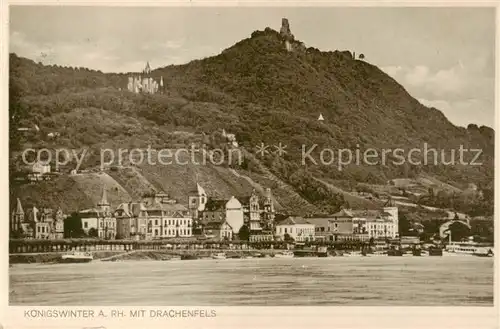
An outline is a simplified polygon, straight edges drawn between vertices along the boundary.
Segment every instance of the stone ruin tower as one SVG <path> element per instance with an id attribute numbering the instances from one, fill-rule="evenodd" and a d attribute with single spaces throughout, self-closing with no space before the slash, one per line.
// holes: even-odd
<path id="1" fill-rule="evenodd" d="M 292 42 L 294 40 L 294 36 L 291 32 L 289 22 L 287 18 L 282 18 L 282 23 L 280 31 L 280 35 L 283 37 L 287 51 L 291 51 L 293 50 L 291 41 Z"/>
<path id="2" fill-rule="evenodd" d="M 294 37 L 292 33 L 291 32 L 289 22 L 287 18 L 282 18 L 282 25 L 280 31 L 280 35 L 287 40 L 292 41 L 294 40 Z"/>
<path id="3" fill-rule="evenodd" d="M 291 52 L 297 50 L 305 50 L 305 46 L 302 42 L 298 42 L 296 41 L 294 36 L 291 32 L 289 22 L 287 18 L 282 18 L 282 23 L 281 27 L 280 32 L 281 37 L 284 39 L 285 46 L 287 51 Z"/>

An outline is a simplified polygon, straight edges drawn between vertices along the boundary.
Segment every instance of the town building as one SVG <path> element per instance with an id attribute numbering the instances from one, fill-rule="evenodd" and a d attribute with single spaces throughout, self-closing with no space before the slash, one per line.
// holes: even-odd
<path id="1" fill-rule="evenodd" d="M 249 228 L 250 234 L 250 241 L 256 242 L 259 241 L 272 241 L 274 234 L 274 228 L 275 210 L 270 188 L 266 188 L 265 193 L 263 198 L 259 196 L 254 188 L 250 197 L 242 197 L 238 200 L 242 200 L 244 216 L 244 223 Z"/>
<path id="2" fill-rule="evenodd" d="M 396 237 L 395 226 L 392 220 L 383 214 L 381 215 L 377 215 L 369 217 L 367 215 L 366 222 L 366 230 L 367 228 L 369 238 L 372 238 L 377 240 L 386 239 L 393 239 Z"/>
<path id="3" fill-rule="evenodd" d="M 367 241 L 371 239 L 395 239 L 398 235 L 397 214 L 397 209 L 385 207 L 380 210 L 360 210 L 342 209 L 338 212 L 331 215 L 319 218 L 311 218 L 307 220 L 315 225 L 316 238 L 326 241 Z M 388 209 L 391 213 L 385 211 Z"/>
<path id="4" fill-rule="evenodd" d="M 32 226 L 33 238 L 36 239 L 49 239 L 50 237 L 52 223 L 51 219 L 47 215 L 48 211 L 44 209 L 40 210 L 34 206 L 29 208 L 27 212 L 27 216 L 28 222 Z"/>
<path id="5" fill-rule="evenodd" d="M 203 234 L 208 235 L 207 232 L 221 226 L 228 227 L 224 225 L 225 221 L 233 231 L 232 237 L 236 236 L 245 223 L 244 218 L 244 212 L 243 207 L 239 200 L 233 196 L 228 200 L 221 200 L 211 198 L 207 201 L 205 209 L 200 215 L 201 219 L 200 223 Z"/>
<path id="6" fill-rule="evenodd" d="M 12 235 L 25 238 L 38 239 L 62 239 L 64 236 L 64 222 L 65 216 L 60 208 L 55 212 L 49 208 L 43 208 L 39 209 L 34 206 L 28 209 L 25 214 L 20 199 L 17 199 L 16 209 L 13 211 L 10 228 Z"/>
<path id="7" fill-rule="evenodd" d="M 244 224 L 243 208 L 240 202 L 232 195 L 228 201 L 225 206 L 226 212 L 226 216 L 225 221 L 230 225 L 233 230 L 233 234 L 238 234 L 240 229 Z"/>
<path id="8" fill-rule="evenodd" d="M 192 219 L 189 215 L 189 210 L 183 205 L 178 203 L 174 200 L 169 198 L 168 194 L 162 193 L 157 193 L 153 196 L 142 200 L 145 205 L 148 219 L 148 236 L 153 239 L 177 237 L 188 237 L 192 236 Z"/>
<path id="9" fill-rule="evenodd" d="M 284 241 L 287 237 L 291 238 L 295 241 L 299 242 L 314 241 L 315 239 L 315 229 L 314 225 L 307 220 L 301 217 L 297 217 L 289 216 L 284 220 L 276 224 L 276 229 L 275 236 L 280 240 Z"/>
<path id="10" fill-rule="evenodd" d="M 189 214 L 188 208 L 171 198 L 163 192 L 159 192 L 143 197 L 140 202 L 121 203 L 115 211 L 115 216 L 117 220 L 117 233 L 118 238 L 125 239 L 146 240 L 179 237 L 191 237 L 193 234 L 193 221 Z"/>
<path id="11" fill-rule="evenodd" d="M 28 175 L 28 180 L 32 181 L 33 182 L 44 180 L 50 180 L 51 178 L 51 168 L 50 164 L 44 162 L 38 161 L 31 166 L 31 169 Z"/>
<path id="12" fill-rule="evenodd" d="M 147 236 L 148 223 L 147 210 L 142 202 L 129 202 L 120 204 L 115 210 L 114 214 L 117 224 L 117 239 L 122 239 L 145 240 Z"/>
<path id="13" fill-rule="evenodd" d="M 207 223 L 204 229 L 205 236 L 209 238 L 216 238 L 222 240 L 227 240 L 229 241 L 233 239 L 233 228 L 229 225 L 227 221 L 226 222 L 225 220 L 221 222 L 215 221 Z"/>
<path id="14" fill-rule="evenodd" d="M 399 237 L 399 223 L 398 208 L 392 198 L 389 198 L 385 205 L 384 204 L 383 211 L 384 213 L 388 214 L 388 219 L 392 221 L 393 225 L 392 229 L 394 233 L 391 237 L 391 238 L 395 238 Z"/>
<path id="15" fill-rule="evenodd" d="M 114 215 L 111 211 L 111 207 L 107 199 L 107 192 L 103 188 L 101 201 L 98 203 L 97 208 L 86 209 L 79 212 L 79 215 L 82 221 L 82 225 L 83 231 L 87 234 L 91 233 L 93 228 L 96 233 L 96 237 L 103 239 L 115 239 L 117 231 L 117 224 L 116 219 Z"/>
<path id="16" fill-rule="evenodd" d="M 243 208 L 244 216 L 244 222 L 248 227 L 252 234 L 258 234 L 262 232 L 261 217 L 261 213 L 259 197 L 254 188 L 250 197 L 248 198 L 241 198 L 244 204 Z"/>

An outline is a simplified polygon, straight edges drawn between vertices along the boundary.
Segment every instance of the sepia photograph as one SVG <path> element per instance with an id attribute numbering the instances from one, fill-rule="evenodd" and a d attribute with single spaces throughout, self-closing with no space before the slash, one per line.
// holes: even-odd
<path id="1" fill-rule="evenodd" d="M 147 316 L 175 317 L 186 311 L 189 317 L 216 317 L 215 306 L 455 306 L 494 307 L 495 228 L 494 223 L 495 71 L 496 8 L 490 7 L 349 7 L 128 6 L 10 5 L 8 19 L 8 160 L 8 253 L 8 306 L 30 307 L 24 318 L 94 316 L 78 310 L 32 308 L 37 306 L 173 306 L 201 308 L 175 311 L 158 309 Z"/>

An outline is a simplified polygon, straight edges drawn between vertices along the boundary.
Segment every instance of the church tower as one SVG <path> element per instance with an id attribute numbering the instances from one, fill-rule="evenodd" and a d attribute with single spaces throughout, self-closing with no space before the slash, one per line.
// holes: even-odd
<path id="1" fill-rule="evenodd" d="M 17 202 L 16 207 L 12 214 L 11 225 L 11 232 L 16 232 L 22 228 L 20 223 L 24 222 L 25 214 L 22 207 L 21 202 L 19 198 L 17 198 Z"/>
<path id="2" fill-rule="evenodd" d="M 104 214 L 108 214 L 110 211 L 110 204 L 108 203 L 107 196 L 107 192 L 105 188 L 103 188 L 102 192 L 102 196 L 101 200 L 98 205 L 98 206 L 100 209 Z"/>
<path id="3" fill-rule="evenodd" d="M 197 181 L 196 188 L 191 190 L 188 196 L 188 208 L 190 212 L 193 219 L 197 219 L 199 217 L 199 213 L 204 211 L 206 204 L 208 200 L 207 194 L 201 185 Z"/>

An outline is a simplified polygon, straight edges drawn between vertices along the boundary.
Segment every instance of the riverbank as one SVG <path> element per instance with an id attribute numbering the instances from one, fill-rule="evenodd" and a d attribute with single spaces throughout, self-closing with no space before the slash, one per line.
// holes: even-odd
<path id="1" fill-rule="evenodd" d="M 184 256 L 195 258 L 208 258 L 215 252 L 224 252 L 228 258 L 237 258 L 253 256 L 253 257 L 262 256 L 272 256 L 282 250 L 224 250 L 199 249 L 195 250 L 135 250 L 126 252 L 122 251 L 96 251 L 92 252 L 94 260 L 103 261 L 130 261 L 153 260 L 163 261 Z M 9 255 L 9 264 L 15 264 L 40 263 L 57 263 L 64 253 L 60 252 L 46 252 L 48 253 L 12 254 Z"/>

